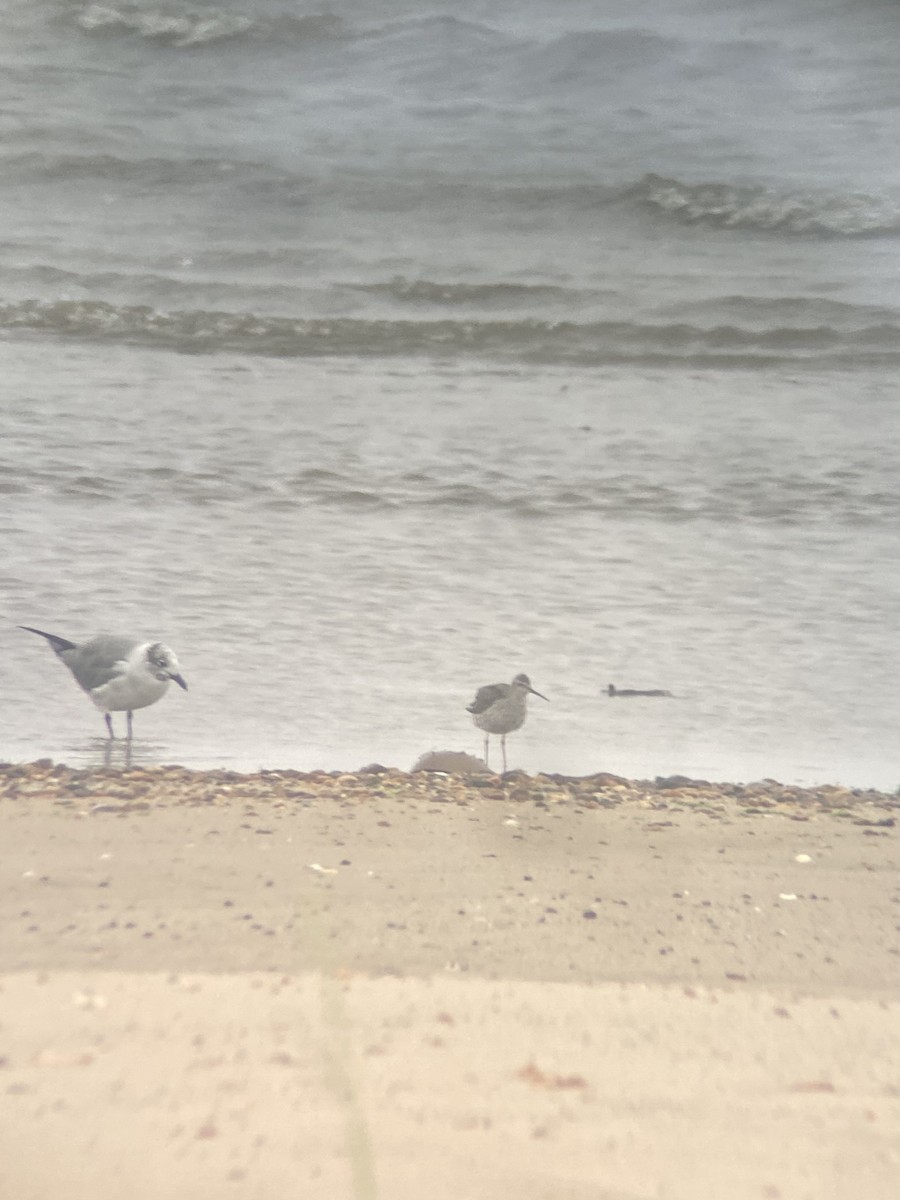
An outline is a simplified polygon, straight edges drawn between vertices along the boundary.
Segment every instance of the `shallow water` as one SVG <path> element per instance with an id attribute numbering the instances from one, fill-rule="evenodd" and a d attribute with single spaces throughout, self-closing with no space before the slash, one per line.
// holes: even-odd
<path id="1" fill-rule="evenodd" d="M 510 737 L 510 762 L 530 769 L 788 778 L 893 785 L 892 734 L 898 707 L 888 638 L 899 578 L 889 454 L 892 380 L 808 376 L 791 387 L 744 373 L 518 371 L 336 361 L 313 365 L 127 351 L 58 350 L 52 378 L 40 347 L 17 345 L 5 349 L 28 400 L 6 406 L 12 453 L 5 464 L 3 606 L 15 619 L 77 640 L 99 629 L 141 632 L 175 646 L 191 688 L 137 714 L 138 753 L 191 764 L 355 766 L 374 760 L 405 766 L 430 747 L 481 748 L 464 708 L 476 686 L 526 670 L 552 703 L 533 700 L 525 729 Z M 12 629 L 4 652 L 11 691 L 2 753 L 8 757 L 96 757 L 100 719 L 42 643 Z M 604 695 L 607 685 L 671 689 L 673 699 L 617 700 Z M 89 402 L 72 415 L 68 394 L 72 379 Z M 848 426 L 845 404 L 852 390 L 858 420 Z"/>

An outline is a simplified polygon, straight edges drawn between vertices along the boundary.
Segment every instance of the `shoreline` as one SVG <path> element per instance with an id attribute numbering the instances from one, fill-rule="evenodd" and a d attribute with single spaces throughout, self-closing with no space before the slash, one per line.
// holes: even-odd
<path id="1" fill-rule="evenodd" d="M 131 805 L 152 804 L 163 797 L 183 803 L 203 803 L 249 798 L 281 801 L 392 795 L 441 801 L 475 798 L 554 804 L 576 803 L 604 808 L 633 803 L 650 807 L 695 806 L 710 801 L 730 801 L 749 812 L 777 807 L 796 813 L 822 811 L 839 815 L 861 809 L 900 812 L 900 787 L 894 792 L 835 784 L 808 786 L 785 784 L 770 778 L 744 783 L 692 779 L 681 775 L 634 780 L 606 772 L 579 776 L 511 771 L 503 775 L 487 770 L 479 760 L 453 753 L 450 757 L 466 759 L 467 767 L 460 771 L 424 767 L 407 771 L 375 763 L 356 771 L 268 769 L 245 773 L 228 769 L 193 769 L 177 765 L 72 767 L 46 758 L 23 764 L 0 762 L 0 802 L 42 795 L 59 803 L 106 797 Z"/>

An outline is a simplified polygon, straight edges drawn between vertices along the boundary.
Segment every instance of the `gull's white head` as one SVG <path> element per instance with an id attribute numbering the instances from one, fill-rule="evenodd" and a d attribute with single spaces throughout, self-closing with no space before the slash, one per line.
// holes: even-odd
<path id="1" fill-rule="evenodd" d="M 147 668 L 154 677 L 161 681 L 175 681 L 182 689 L 187 690 L 187 685 L 180 672 L 180 667 L 176 655 L 165 644 L 158 642 L 148 646 L 146 653 L 146 662 Z"/>

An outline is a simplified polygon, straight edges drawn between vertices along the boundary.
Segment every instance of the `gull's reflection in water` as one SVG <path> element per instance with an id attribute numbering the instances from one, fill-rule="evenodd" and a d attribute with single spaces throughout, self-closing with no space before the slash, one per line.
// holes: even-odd
<path id="1" fill-rule="evenodd" d="M 65 761 L 75 767 L 91 769 L 103 768 L 126 769 L 133 767 L 164 765 L 168 749 L 164 744 L 139 739 L 96 737 L 82 742 L 70 744 L 66 749 Z"/>

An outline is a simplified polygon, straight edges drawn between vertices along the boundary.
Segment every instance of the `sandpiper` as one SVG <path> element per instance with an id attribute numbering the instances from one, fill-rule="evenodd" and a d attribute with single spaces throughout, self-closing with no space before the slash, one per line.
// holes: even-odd
<path id="1" fill-rule="evenodd" d="M 500 735 L 503 765 L 503 773 L 507 770 L 505 743 L 506 734 L 521 727 L 526 717 L 526 702 L 528 693 L 534 694 L 545 700 L 549 699 L 532 688 L 528 675 L 518 674 L 510 684 L 501 683 L 483 686 L 478 690 L 474 699 L 467 707 L 467 711 L 473 715 L 475 725 L 485 731 L 484 746 L 484 762 L 488 766 L 489 738 L 491 733 Z"/>

